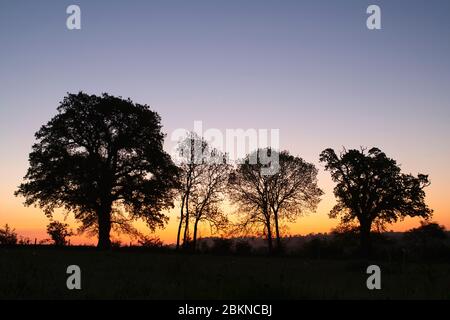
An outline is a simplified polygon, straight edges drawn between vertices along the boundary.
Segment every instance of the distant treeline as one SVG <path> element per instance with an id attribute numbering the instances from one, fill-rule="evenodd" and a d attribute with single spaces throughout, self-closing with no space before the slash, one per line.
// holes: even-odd
<path id="1" fill-rule="evenodd" d="M 372 236 L 373 240 L 372 258 L 383 260 L 404 261 L 431 261 L 450 262 L 450 231 L 446 231 L 444 227 L 434 223 L 423 223 L 420 227 L 404 232 L 374 232 Z M 311 259 L 348 259 L 360 257 L 359 235 L 357 230 L 337 230 L 328 233 L 288 236 L 281 239 L 282 249 L 281 255 Z M 253 256 L 270 254 L 266 244 L 267 238 L 254 237 L 236 237 L 232 238 L 214 237 L 199 238 L 197 243 L 198 247 L 196 252 L 200 254 Z M 62 244 L 57 241 L 48 239 L 34 243 L 28 239 L 19 236 L 7 224 L 4 228 L 0 228 L 0 246 L 14 246 L 61 247 Z M 170 253 L 177 250 L 174 244 L 166 245 L 157 238 L 148 238 L 146 242 L 138 242 L 138 244 L 127 244 L 113 241 L 112 245 L 116 250 L 149 251 L 166 252 Z M 95 249 L 91 246 L 70 246 L 73 250 L 90 248 Z M 71 245 L 66 241 L 63 246 Z"/>
<path id="2" fill-rule="evenodd" d="M 409 261 L 418 260 L 429 260 L 450 262 L 450 232 L 433 223 L 405 232 L 393 232 L 373 233 L 373 244 L 372 257 L 384 260 L 396 260 L 405 259 Z M 296 256 L 311 259 L 341 259 L 356 258 L 360 256 L 359 237 L 357 233 L 346 233 L 333 232 L 324 234 L 312 234 L 304 236 L 293 236 L 282 238 L 284 256 Z M 234 238 L 212 238 L 199 239 L 199 252 L 215 254 L 258 255 L 264 255 L 268 254 L 267 246 L 264 245 L 265 239 L 256 237 Z M 424 231 L 425 228 L 433 228 L 432 232 Z"/>

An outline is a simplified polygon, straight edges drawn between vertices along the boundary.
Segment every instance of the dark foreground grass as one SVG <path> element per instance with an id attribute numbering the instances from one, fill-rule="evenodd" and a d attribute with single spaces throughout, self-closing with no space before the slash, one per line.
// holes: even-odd
<path id="1" fill-rule="evenodd" d="M 369 291 L 366 286 L 366 270 L 368 262 L 359 261 L 321 260 L 307 260 L 291 257 L 275 257 L 253 256 L 248 257 L 180 254 L 167 252 L 120 251 L 100 252 L 90 249 L 73 248 L 61 249 L 37 247 L 0 248 L 0 299 L 179 299 L 450 299 L 450 268 L 449 264 L 403 263 L 379 262 L 382 272 L 382 290 Z M 67 290 L 66 285 L 66 267 L 73 264 L 80 266 L 82 273 L 82 290 Z"/>

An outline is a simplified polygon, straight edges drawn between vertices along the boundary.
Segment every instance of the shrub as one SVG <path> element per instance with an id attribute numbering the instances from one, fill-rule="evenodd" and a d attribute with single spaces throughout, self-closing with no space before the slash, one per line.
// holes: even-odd
<path id="1" fill-rule="evenodd" d="M 47 232 L 56 246 L 63 246 L 67 244 L 67 242 L 66 238 L 72 236 L 73 232 L 69 230 L 68 229 L 69 225 L 65 223 L 63 223 L 56 221 L 51 221 L 47 226 Z"/>
<path id="2" fill-rule="evenodd" d="M 163 243 L 160 239 L 159 237 L 152 237 L 142 236 L 138 241 L 139 244 L 144 247 L 151 248 L 161 248 L 163 247 Z"/>
<path id="3" fill-rule="evenodd" d="M 0 228 L 0 245 L 13 245 L 17 244 L 18 239 L 17 234 L 14 229 L 11 229 L 8 224 L 5 224 L 4 228 Z"/>

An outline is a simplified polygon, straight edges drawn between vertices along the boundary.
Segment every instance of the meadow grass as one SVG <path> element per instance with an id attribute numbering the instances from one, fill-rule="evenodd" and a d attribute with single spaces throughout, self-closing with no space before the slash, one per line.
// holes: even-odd
<path id="1" fill-rule="evenodd" d="M 239 256 L 226 255 L 186 254 L 171 252 L 164 252 L 115 250 L 102 253 L 92 248 L 53 248 L 28 246 L 22 247 L 0 248 L 0 299 L 450 299 L 450 265 L 442 263 L 411 263 L 350 260 L 308 260 L 297 257 Z M 366 286 L 366 269 L 369 264 L 379 264 L 382 272 L 382 290 L 368 290 Z M 81 268 L 82 290 L 68 290 L 66 286 L 66 267 L 75 264 Z"/>

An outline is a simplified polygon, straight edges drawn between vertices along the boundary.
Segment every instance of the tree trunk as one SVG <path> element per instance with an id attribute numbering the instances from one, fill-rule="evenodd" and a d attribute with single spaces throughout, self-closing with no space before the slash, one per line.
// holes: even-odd
<path id="1" fill-rule="evenodd" d="M 110 235 L 111 225 L 111 206 L 107 206 L 98 211 L 98 229 L 99 233 L 98 238 L 98 242 L 97 246 L 98 248 L 103 250 L 110 249 L 111 247 Z"/>
<path id="2" fill-rule="evenodd" d="M 369 222 L 365 222 L 360 224 L 360 240 L 361 252 L 363 256 L 368 257 L 369 257 L 372 252 L 371 237 L 370 231 L 371 229 L 371 223 Z"/>
<path id="3" fill-rule="evenodd" d="M 272 233 L 270 219 L 268 219 L 266 220 L 267 234 L 268 248 L 270 255 L 273 251 L 272 236 L 271 231 Z"/>
<path id="4" fill-rule="evenodd" d="M 274 210 L 275 225 L 276 237 L 277 248 L 277 252 L 281 252 L 282 250 L 281 240 L 280 236 L 278 220 L 278 212 Z"/>
<path id="5" fill-rule="evenodd" d="M 186 202 L 185 207 L 186 205 L 185 223 L 185 227 L 183 241 L 183 246 L 184 248 L 188 247 L 189 243 L 189 204 L 189 193 L 186 197 Z"/>
<path id="6" fill-rule="evenodd" d="M 177 235 L 176 250 L 178 250 L 180 245 L 180 241 L 181 231 L 183 222 L 184 214 L 183 216 L 184 207 L 185 197 L 183 197 L 180 211 L 180 221 L 179 223 Z"/>
<path id="7" fill-rule="evenodd" d="M 193 239 L 192 245 L 192 249 L 195 253 L 196 249 L 197 234 L 197 230 L 199 219 L 196 219 L 194 224 Z"/>

